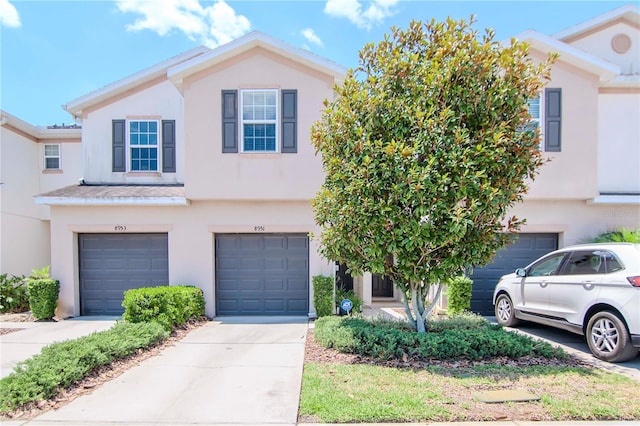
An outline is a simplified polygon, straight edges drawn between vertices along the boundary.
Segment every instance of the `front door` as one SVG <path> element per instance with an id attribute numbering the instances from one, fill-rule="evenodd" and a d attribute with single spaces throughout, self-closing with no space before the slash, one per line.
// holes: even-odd
<path id="1" fill-rule="evenodd" d="M 393 297 L 393 281 L 389 277 L 383 276 L 377 274 L 373 274 L 372 279 L 372 297 Z"/>

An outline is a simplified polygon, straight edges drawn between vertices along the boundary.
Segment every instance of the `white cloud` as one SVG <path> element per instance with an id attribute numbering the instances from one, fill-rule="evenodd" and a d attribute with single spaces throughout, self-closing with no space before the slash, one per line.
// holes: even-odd
<path id="1" fill-rule="evenodd" d="M 305 38 L 308 41 L 313 44 L 323 47 L 323 43 L 321 39 L 315 34 L 314 30 L 310 28 L 307 28 L 301 31 L 302 34 Z"/>
<path id="2" fill-rule="evenodd" d="M 381 23 L 385 18 L 391 16 L 395 13 L 392 9 L 400 0 L 375 0 L 368 2 L 368 6 L 364 10 L 362 3 L 358 0 L 327 0 L 324 11 L 327 14 L 331 16 L 346 18 L 360 28 L 371 29 L 373 25 Z"/>
<path id="3" fill-rule="evenodd" d="M 20 27 L 21 23 L 19 15 L 17 9 L 7 0 L 0 0 L 0 26 L 6 26 L 16 28 Z"/>
<path id="4" fill-rule="evenodd" d="M 251 24 L 245 16 L 239 15 L 223 0 L 216 0 L 212 5 L 203 7 L 199 0 L 164 0 L 160 3 L 156 0 L 117 0 L 117 8 L 124 13 L 133 13 L 141 15 L 134 23 L 127 26 L 127 30 L 131 31 L 150 30 L 164 36 L 174 31 L 182 32 L 192 40 L 197 41 L 209 47 L 213 48 L 246 34 L 251 28 Z"/>

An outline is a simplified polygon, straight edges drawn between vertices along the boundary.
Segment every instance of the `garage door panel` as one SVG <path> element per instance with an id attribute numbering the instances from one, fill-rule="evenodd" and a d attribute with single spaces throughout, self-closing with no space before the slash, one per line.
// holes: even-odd
<path id="1" fill-rule="evenodd" d="M 267 291 L 279 291 L 286 290 L 285 281 L 284 279 L 280 279 L 278 280 L 265 280 L 264 285 L 264 289 Z"/>
<path id="2" fill-rule="evenodd" d="M 306 315 L 308 311 L 308 245 L 306 235 L 278 234 L 219 234 L 215 236 L 216 258 L 216 315 Z M 290 280 L 297 281 L 292 291 Z"/>
<path id="3" fill-rule="evenodd" d="M 471 305 L 471 311 L 485 315 L 493 315 L 492 297 L 495 286 L 502 275 L 514 272 L 516 268 L 523 267 L 539 257 L 557 248 L 558 235 L 554 233 L 528 233 L 519 235 L 518 239 L 498 252 L 492 262 L 483 267 L 475 267 L 471 277 L 473 281 Z"/>
<path id="4" fill-rule="evenodd" d="M 267 236 L 265 237 L 264 238 L 264 248 L 267 249 L 286 249 L 287 245 L 287 239 L 284 237 L 271 237 Z"/>
<path id="5" fill-rule="evenodd" d="M 79 234 L 80 298 L 82 315 L 120 315 L 123 311 L 121 304 L 126 290 L 134 288 L 168 285 L 168 234 Z"/>

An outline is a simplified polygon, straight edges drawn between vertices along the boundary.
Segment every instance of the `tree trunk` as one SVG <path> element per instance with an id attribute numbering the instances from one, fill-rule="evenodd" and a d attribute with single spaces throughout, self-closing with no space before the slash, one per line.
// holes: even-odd
<path id="1" fill-rule="evenodd" d="M 405 312 L 409 322 L 418 333 L 427 333 L 426 320 L 436 305 L 441 294 L 443 286 L 439 283 L 435 297 L 428 305 L 424 305 L 431 285 L 419 285 L 415 286 L 410 283 L 409 284 L 411 291 L 411 296 L 409 301 L 407 294 L 403 292 L 403 299 L 405 310 Z M 410 304 L 413 309 L 413 315 L 409 307 Z"/>
<path id="2" fill-rule="evenodd" d="M 420 303 L 419 301 L 422 296 L 422 287 L 416 288 L 415 287 L 411 289 L 413 308 L 416 321 L 416 331 L 419 333 L 426 333 L 425 321 L 424 310 L 423 308 L 421 313 L 420 307 Z"/>
<path id="3" fill-rule="evenodd" d="M 411 312 L 410 306 L 409 303 L 409 299 L 406 292 L 402 290 L 402 299 L 404 304 L 405 314 L 409 322 L 414 329 L 416 329 L 416 321 Z"/>

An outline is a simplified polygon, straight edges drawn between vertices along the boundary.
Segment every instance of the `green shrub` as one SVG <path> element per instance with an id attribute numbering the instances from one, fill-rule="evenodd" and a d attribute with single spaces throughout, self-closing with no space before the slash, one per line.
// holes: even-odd
<path id="1" fill-rule="evenodd" d="M 167 330 L 171 330 L 177 326 L 183 325 L 191 319 L 198 319 L 204 316 L 204 310 L 205 304 L 202 289 L 192 286 L 160 286 L 154 287 L 133 289 L 125 291 L 122 305 L 125 309 L 123 316 L 124 320 L 135 323 L 144 322 L 156 322 L 160 324 Z"/>
<path id="2" fill-rule="evenodd" d="M 333 277 L 318 275 L 312 278 L 312 281 L 314 293 L 314 304 L 317 316 L 319 318 L 335 314 L 334 313 L 333 293 L 334 283 Z"/>
<path id="3" fill-rule="evenodd" d="M 623 228 L 615 231 L 606 232 L 602 233 L 595 237 L 584 242 L 593 243 L 620 242 L 626 242 L 640 244 L 640 228 L 632 229 L 627 229 Z"/>
<path id="4" fill-rule="evenodd" d="M 529 355 L 541 356 L 550 358 L 566 356 L 563 351 L 554 348 L 548 343 L 535 341 L 529 337 L 505 331 L 499 325 L 492 325 L 485 321 L 481 323 L 474 317 L 462 317 L 454 319 L 452 324 L 447 324 L 447 320 L 438 320 L 438 327 L 432 326 L 429 333 L 418 333 L 408 330 L 406 324 L 395 322 L 376 323 L 360 317 L 327 317 L 316 321 L 314 334 L 317 341 L 325 347 L 335 348 L 339 351 L 373 357 L 377 359 L 401 359 L 406 356 L 419 360 L 464 358 L 476 360 L 502 356 L 512 358 L 518 358 Z M 466 324 L 467 328 L 458 328 L 462 324 Z"/>
<path id="5" fill-rule="evenodd" d="M 458 276 L 447 281 L 447 287 L 448 307 L 447 305 L 448 314 L 453 315 L 466 311 L 469 311 L 471 306 L 472 288 L 473 281 L 469 278 L 465 276 Z"/>
<path id="6" fill-rule="evenodd" d="M 349 290 L 337 289 L 336 292 L 336 302 L 339 306 L 341 301 L 345 299 L 349 299 L 353 303 L 353 307 L 350 313 L 360 313 L 362 308 L 362 300 L 357 296 L 353 290 Z"/>
<path id="7" fill-rule="evenodd" d="M 54 317 L 60 288 L 58 281 L 50 278 L 32 278 L 34 277 L 28 279 L 28 290 L 29 304 L 32 315 L 37 319 L 42 320 L 50 319 Z"/>
<path id="8" fill-rule="evenodd" d="M 25 276 L 13 276 L 9 277 L 5 273 L 0 276 L 0 313 L 5 313 L 24 312 L 29 310 L 29 302 L 27 288 L 27 280 Z"/>
<path id="9" fill-rule="evenodd" d="M 61 390 L 86 377 L 99 367 L 134 354 L 138 349 L 149 347 L 167 338 L 169 333 L 158 324 L 152 323 L 133 324 L 121 322 L 110 329 L 72 340 L 52 344 L 46 347 L 37 355 L 18 364 L 12 373 L 0 381 L 0 412 L 6 412 L 18 409 L 29 403 L 51 398 Z"/>

